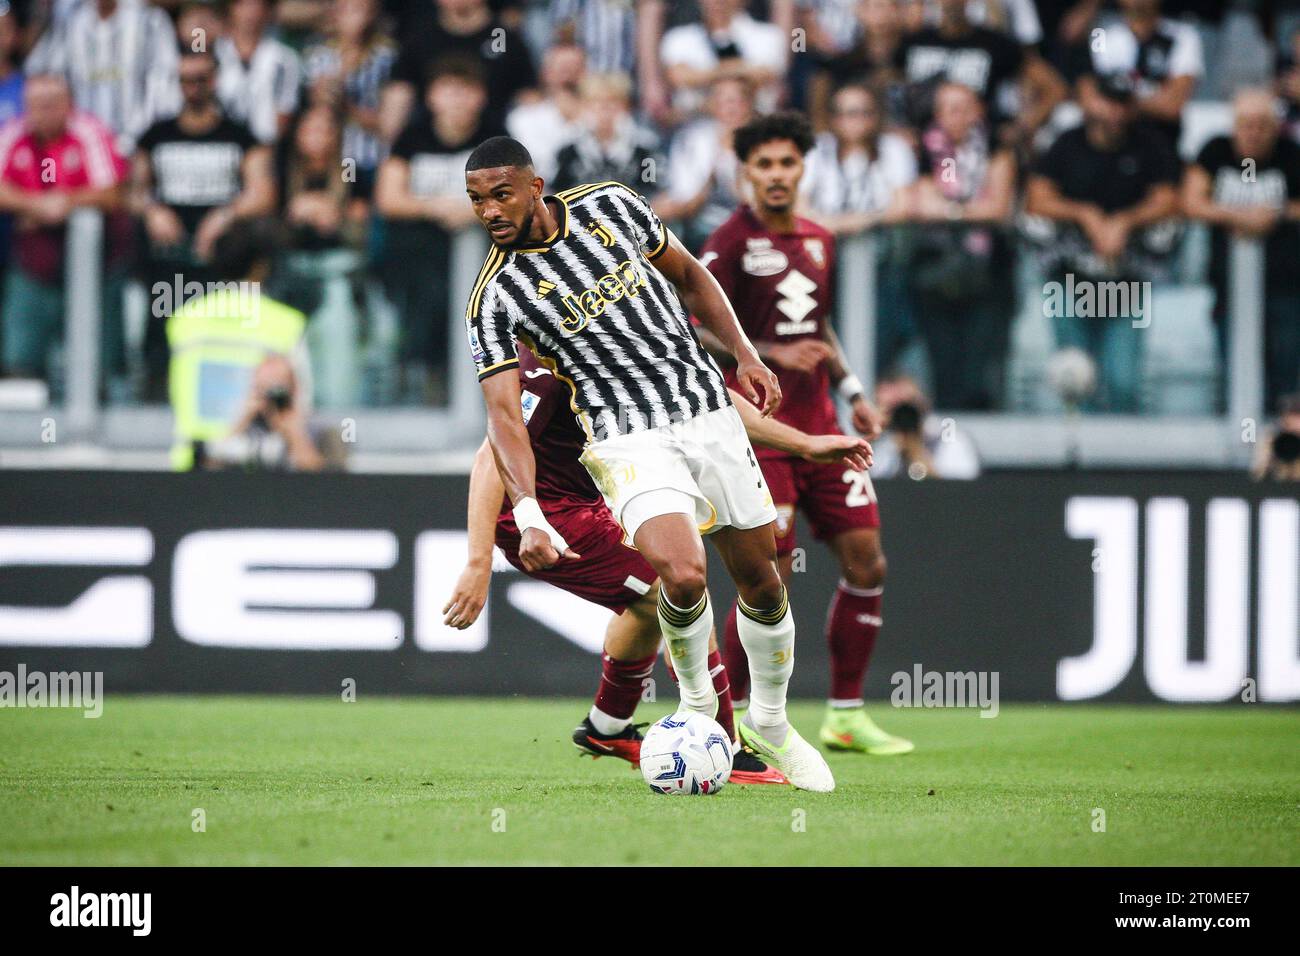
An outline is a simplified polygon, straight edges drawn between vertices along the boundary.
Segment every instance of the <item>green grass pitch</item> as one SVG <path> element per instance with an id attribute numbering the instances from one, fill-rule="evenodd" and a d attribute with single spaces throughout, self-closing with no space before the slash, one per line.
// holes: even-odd
<path id="1" fill-rule="evenodd" d="M 587 707 L 586 701 L 378 698 L 350 703 L 327 699 L 248 697 L 110 697 L 99 720 L 66 709 L 0 710 L 0 865 L 489 864 L 832 864 L 1297 865 L 1300 855 L 1300 712 L 1269 708 L 1193 709 L 1090 706 L 1008 706 L 993 720 L 969 710 L 873 710 L 884 727 L 915 739 L 917 752 L 898 758 L 831 755 L 839 789 L 829 796 L 773 787 L 728 787 L 713 798 L 671 798 L 654 795 L 624 762 L 579 760 L 567 736 Z M 816 733 L 821 706 L 802 702 L 792 708 L 796 723 L 809 738 Z M 641 719 L 660 717 L 672 704 L 642 705 Z M 195 833 L 196 810 L 202 810 L 206 830 Z"/>

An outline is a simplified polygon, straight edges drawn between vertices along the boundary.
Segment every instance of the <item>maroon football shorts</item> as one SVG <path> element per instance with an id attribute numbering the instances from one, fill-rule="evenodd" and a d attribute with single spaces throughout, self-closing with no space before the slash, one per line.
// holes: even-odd
<path id="1" fill-rule="evenodd" d="M 778 513 L 775 531 L 778 555 L 788 555 L 795 547 L 795 509 L 801 510 L 809 522 L 816 540 L 827 541 L 848 530 L 880 527 L 879 510 L 874 489 L 868 472 L 858 472 L 842 464 L 819 464 L 793 458 L 761 458 L 760 463 Z"/>
<path id="2" fill-rule="evenodd" d="M 646 594 L 657 579 L 657 574 L 639 552 L 623 544 L 623 531 L 613 519 L 604 503 L 598 502 L 557 511 L 546 510 L 547 520 L 581 558 L 562 559 L 553 567 L 537 572 L 525 572 L 519 557 L 520 536 L 512 518 L 508 513 L 498 519 L 495 541 L 512 565 L 535 579 L 555 585 L 563 590 L 620 614 Z"/>

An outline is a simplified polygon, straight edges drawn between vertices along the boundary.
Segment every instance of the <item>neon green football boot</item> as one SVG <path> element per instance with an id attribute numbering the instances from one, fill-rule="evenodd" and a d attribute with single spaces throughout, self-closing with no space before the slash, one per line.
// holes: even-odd
<path id="1" fill-rule="evenodd" d="M 747 717 L 736 724 L 740 740 L 770 766 L 776 767 L 795 788 L 815 792 L 831 792 L 835 789 L 834 777 L 820 752 L 800 736 L 793 726 L 786 724 L 786 734 L 784 742 L 778 746 L 763 737 Z"/>
<path id="2" fill-rule="evenodd" d="M 819 735 L 822 743 L 830 749 L 841 751 L 855 751 L 877 756 L 901 755 L 914 751 L 914 745 L 911 741 L 889 734 L 878 727 L 866 713 L 864 707 L 842 708 L 828 707 Z"/>

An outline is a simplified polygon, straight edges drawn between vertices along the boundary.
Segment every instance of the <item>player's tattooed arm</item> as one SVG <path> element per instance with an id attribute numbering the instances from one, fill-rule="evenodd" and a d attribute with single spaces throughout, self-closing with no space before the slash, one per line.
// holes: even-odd
<path id="1" fill-rule="evenodd" d="M 536 497 L 535 483 L 536 465 L 528 433 L 520 412 L 520 383 L 517 369 L 508 369 L 481 380 L 487 411 L 488 438 L 505 491 L 513 504 L 515 521 L 521 532 L 519 554 L 526 571 L 537 571 L 551 567 L 561 559 L 579 557 L 545 518 Z"/>
<path id="2" fill-rule="evenodd" d="M 505 491 L 496 466 L 489 441 L 485 439 L 477 452 L 470 477 L 467 512 L 468 550 L 467 561 L 444 608 L 444 624 L 459 629 L 467 628 L 475 622 L 486 603 L 490 584 L 496 520 Z"/>
<path id="3" fill-rule="evenodd" d="M 650 262 L 675 286 L 684 308 L 699 320 L 703 327 L 712 333 L 735 360 L 737 381 L 742 394 L 756 405 L 760 405 L 764 416 L 773 414 L 780 405 L 781 393 L 777 377 L 764 364 L 753 344 L 749 340 L 715 277 L 669 231 L 666 250 Z"/>
<path id="4" fill-rule="evenodd" d="M 841 463 L 856 471 L 866 470 L 873 463 L 872 447 L 864 439 L 835 434 L 823 435 L 810 435 L 773 418 L 765 418 L 749 403 L 733 392 L 732 397 L 751 442 L 804 458 L 816 463 Z"/>

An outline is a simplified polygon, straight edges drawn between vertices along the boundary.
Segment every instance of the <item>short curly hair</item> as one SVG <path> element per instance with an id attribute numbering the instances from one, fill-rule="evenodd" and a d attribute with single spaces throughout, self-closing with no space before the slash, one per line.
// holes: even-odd
<path id="1" fill-rule="evenodd" d="M 534 164 L 530 153 L 519 141 L 508 136 L 498 135 L 485 140 L 472 151 L 467 159 L 465 173 L 487 168 L 508 167 L 530 167 Z"/>
<path id="2" fill-rule="evenodd" d="M 791 140 L 800 153 L 806 155 L 814 146 L 814 136 L 810 122 L 803 114 L 793 111 L 782 111 L 756 117 L 735 131 L 733 140 L 735 153 L 742 163 L 746 162 L 753 150 L 766 143 L 776 140 Z"/>

